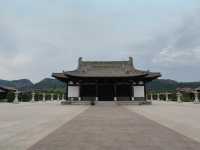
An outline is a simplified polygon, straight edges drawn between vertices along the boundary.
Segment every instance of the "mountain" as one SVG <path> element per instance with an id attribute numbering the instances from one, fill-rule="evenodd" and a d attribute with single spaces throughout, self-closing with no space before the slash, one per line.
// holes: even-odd
<path id="1" fill-rule="evenodd" d="M 8 86 L 10 87 L 14 87 L 21 91 L 39 90 L 43 90 L 47 91 L 54 90 L 64 91 L 65 87 L 65 84 L 55 79 L 47 78 L 46 78 L 35 84 L 33 84 L 30 80 L 26 79 L 16 80 L 10 81 L 4 80 L 0 80 L 0 85 Z M 173 80 L 167 79 L 157 79 L 147 84 L 147 89 L 153 91 L 173 91 L 177 89 L 179 87 L 195 88 L 200 87 L 200 82 L 178 82 Z"/>
<path id="2" fill-rule="evenodd" d="M 28 88 L 29 89 L 33 87 L 33 84 L 30 80 L 26 79 L 21 79 L 19 80 L 8 81 L 6 80 L 0 80 L 0 85 L 12 87 L 17 88 L 19 90 L 23 90 Z"/>
<path id="3" fill-rule="evenodd" d="M 66 85 L 62 82 L 55 79 L 47 78 L 46 78 L 41 81 L 35 84 L 34 87 L 35 90 L 46 90 L 44 91 L 51 90 L 64 90 L 65 86 Z"/>
<path id="4" fill-rule="evenodd" d="M 35 84 L 33 84 L 30 80 L 26 79 L 14 80 L 13 81 L 3 80 L 0 79 L 0 85 L 11 87 L 13 87 L 21 91 L 25 91 L 38 90 L 46 90 L 44 91 L 53 90 L 64 90 L 65 84 L 57 80 L 48 78 L 46 78 L 44 79 L 39 82 Z"/>
<path id="5" fill-rule="evenodd" d="M 153 80 L 153 81 L 148 83 L 147 85 L 147 89 L 153 91 L 172 91 L 176 90 L 177 87 L 179 87 L 179 83 L 176 81 L 168 79 L 156 79 L 158 80 Z"/>
<path id="6" fill-rule="evenodd" d="M 148 90 L 157 91 L 173 91 L 177 89 L 178 87 L 181 88 L 194 88 L 192 89 L 199 87 L 200 87 L 200 82 L 178 82 L 173 80 L 167 79 L 159 79 L 155 80 L 147 84 L 147 88 Z"/>
<path id="7" fill-rule="evenodd" d="M 19 79 L 21 80 L 16 80 L 10 81 L 15 85 L 13 86 L 20 90 L 24 90 L 28 88 L 28 89 L 33 88 L 34 85 L 30 80 L 26 79 Z"/>
<path id="8" fill-rule="evenodd" d="M 0 85 L 12 87 L 15 87 L 15 85 L 10 81 L 0 79 Z"/>

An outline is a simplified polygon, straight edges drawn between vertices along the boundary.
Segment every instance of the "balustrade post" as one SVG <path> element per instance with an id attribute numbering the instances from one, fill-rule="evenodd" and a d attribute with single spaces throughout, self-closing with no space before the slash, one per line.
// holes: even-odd
<path id="1" fill-rule="evenodd" d="M 59 94 L 57 94 L 57 101 L 59 101 Z"/>
<path id="2" fill-rule="evenodd" d="M 194 103 L 196 104 L 199 104 L 200 103 L 199 100 L 198 95 L 198 91 L 195 91 L 193 92 L 195 97 Z"/>
<path id="3" fill-rule="evenodd" d="M 19 99 L 18 98 L 19 92 L 17 90 L 15 93 L 15 98 L 13 102 L 14 104 L 18 104 L 19 103 Z"/>
<path id="4" fill-rule="evenodd" d="M 182 94 L 179 92 L 176 93 L 177 97 L 177 102 L 180 103 L 182 102 L 181 97 Z"/>
<path id="5" fill-rule="evenodd" d="M 32 96 L 31 102 L 35 102 L 35 91 L 34 93 L 33 91 Z"/>
<path id="6" fill-rule="evenodd" d="M 65 94 L 62 94 L 62 100 L 65 100 Z"/>
<path id="7" fill-rule="evenodd" d="M 45 96 L 46 98 L 46 93 L 43 93 L 43 97 L 42 101 L 45 102 L 46 101 Z"/>
<path id="8" fill-rule="evenodd" d="M 55 94 L 51 93 L 51 101 L 55 100 L 54 99 L 54 95 Z"/>
<path id="9" fill-rule="evenodd" d="M 169 100 L 169 93 L 166 92 L 165 94 L 166 98 L 166 102 L 170 101 Z"/>
<path id="10" fill-rule="evenodd" d="M 153 101 L 154 100 L 153 97 L 153 93 L 151 93 L 150 96 L 150 100 Z"/>
<path id="11" fill-rule="evenodd" d="M 157 93 L 157 101 L 160 101 L 160 93 Z"/>

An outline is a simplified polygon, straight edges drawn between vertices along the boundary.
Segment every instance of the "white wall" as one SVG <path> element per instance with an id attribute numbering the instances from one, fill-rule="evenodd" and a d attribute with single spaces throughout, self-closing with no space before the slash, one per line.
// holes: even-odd
<path id="1" fill-rule="evenodd" d="M 145 97 L 145 92 L 144 89 L 145 91 L 144 86 L 134 86 L 134 97 Z"/>
<path id="2" fill-rule="evenodd" d="M 79 97 L 79 86 L 68 86 L 68 97 Z"/>

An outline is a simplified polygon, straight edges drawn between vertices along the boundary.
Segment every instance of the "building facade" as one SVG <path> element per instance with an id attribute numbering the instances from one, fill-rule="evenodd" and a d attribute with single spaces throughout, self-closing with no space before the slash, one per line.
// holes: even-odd
<path id="1" fill-rule="evenodd" d="M 64 71 L 61 73 L 53 73 L 52 76 L 61 81 L 66 83 L 66 100 L 73 100 L 86 101 L 90 100 L 103 101 L 146 101 L 146 83 L 151 81 L 161 76 L 161 74 L 159 73 L 147 71 L 139 70 L 134 67 L 132 57 L 129 57 L 129 61 L 83 61 L 82 58 L 79 58 L 78 67 L 76 70 L 70 71 Z"/>
<path id="2" fill-rule="evenodd" d="M 15 88 L 2 85 L 0 85 L 0 99 L 5 99 L 6 97 L 9 92 L 14 92 L 17 90 Z"/>

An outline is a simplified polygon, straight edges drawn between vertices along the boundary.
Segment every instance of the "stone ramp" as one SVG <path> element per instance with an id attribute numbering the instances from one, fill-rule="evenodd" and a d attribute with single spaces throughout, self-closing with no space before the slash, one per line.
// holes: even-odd
<path id="1" fill-rule="evenodd" d="M 131 112 L 127 109 L 121 106 L 110 104 L 112 105 L 98 105 L 91 107 L 83 113 L 78 116 L 37 143 L 28 150 L 199 150 L 200 148 L 200 143 L 199 143 L 176 132 L 159 124 L 133 112 Z"/>

